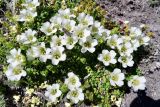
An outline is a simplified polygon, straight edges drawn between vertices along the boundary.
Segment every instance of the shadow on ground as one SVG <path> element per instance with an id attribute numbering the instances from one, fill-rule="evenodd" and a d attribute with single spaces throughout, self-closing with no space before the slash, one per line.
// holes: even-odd
<path id="1" fill-rule="evenodd" d="M 155 100 L 147 96 L 146 95 L 145 91 L 142 91 L 138 92 L 138 97 L 134 99 L 130 105 L 130 107 L 160 107 L 160 100 Z"/>

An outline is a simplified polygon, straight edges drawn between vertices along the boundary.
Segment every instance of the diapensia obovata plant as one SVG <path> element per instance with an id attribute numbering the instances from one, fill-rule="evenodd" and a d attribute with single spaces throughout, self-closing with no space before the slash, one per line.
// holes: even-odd
<path id="1" fill-rule="evenodd" d="M 127 72 L 124 72 L 126 68 L 134 66 L 134 52 L 138 50 L 140 46 L 147 45 L 150 39 L 141 28 L 133 27 L 129 27 L 127 33 L 118 33 L 108 29 L 102 25 L 100 21 L 96 20 L 93 16 L 84 12 L 77 13 L 75 14 L 76 9 L 66 8 L 61 8 L 54 14 L 49 18 L 44 19 L 38 28 L 28 27 L 24 28 L 18 32 L 14 38 L 16 42 L 16 47 L 10 50 L 10 53 L 6 56 L 8 65 L 4 68 L 4 72 L 6 76 L 9 81 L 17 81 L 21 83 L 30 86 L 36 85 L 36 87 L 29 89 L 27 87 L 25 94 L 28 95 L 31 101 L 26 103 L 24 98 L 23 103 L 31 104 L 33 106 L 40 105 L 42 100 L 46 100 L 47 104 L 56 105 L 62 102 L 68 102 L 71 104 L 77 104 L 84 101 L 89 99 L 88 96 L 91 95 L 88 91 L 93 91 L 93 95 L 97 93 L 103 93 L 99 95 L 109 95 L 105 90 L 100 89 L 100 92 L 99 92 L 99 85 L 103 84 L 107 90 L 109 86 L 113 90 L 118 88 L 122 89 L 127 86 L 126 83 L 130 87 L 136 92 L 136 91 L 145 89 L 145 84 L 146 80 L 144 76 L 136 75 L 131 75 L 126 79 Z M 37 8 L 41 7 L 39 0 L 26 0 L 22 4 L 22 8 L 19 13 L 16 17 L 17 21 L 22 25 L 30 22 L 34 24 L 35 18 L 38 17 Z M 96 80 L 97 76 L 103 77 L 103 79 L 97 79 Z M 98 98 L 104 99 L 102 96 Z M 36 90 L 37 86 L 40 89 Z M 98 83 L 93 85 L 92 83 Z M 15 99 L 19 99 L 16 96 Z"/>

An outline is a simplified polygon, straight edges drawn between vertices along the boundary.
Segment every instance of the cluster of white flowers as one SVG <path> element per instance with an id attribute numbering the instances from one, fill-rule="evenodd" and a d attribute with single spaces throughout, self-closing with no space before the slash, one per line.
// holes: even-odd
<path id="1" fill-rule="evenodd" d="M 37 58 L 42 62 L 45 62 L 50 59 L 53 65 L 58 65 L 61 61 L 65 61 L 67 57 L 66 54 L 66 49 L 70 50 L 74 48 L 77 43 L 81 48 L 81 52 L 84 53 L 88 52 L 93 54 L 96 50 L 96 46 L 99 44 L 99 40 L 103 40 L 104 43 L 110 47 L 110 49 L 105 49 L 99 54 L 97 59 L 102 62 L 106 67 L 112 64 L 121 63 L 124 68 L 128 67 L 132 67 L 134 63 L 133 58 L 133 53 L 136 49 L 142 45 L 147 45 L 150 39 L 150 38 L 143 33 L 140 28 L 134 27 L 129 28 L 129 35 L 121 35 L 115 34 L 111 35 L 110 30 L 106 29 L 102 26 L 100 22 L 95 21 L 93 17 L 83 12 L 78 14 L 78 16 L 76 16 L 71 12 L 69 8 L 66 9 L 60 9 L 57 14 L 51 17 L 49 21 L 43 23 L 39 30 L 37 31 L 30 29 L 27 30 L 16 37 L 17 42 L 24 45 L 28 45 L 30 48 L 26 52 L 26 56 L 27 60 L 31 61 Z M 10 53 L 12 54 L 6 58 L 9 64 L 8 68 L 6 72 L 7 78 L 11 80 L 20 80 L 21 76 L 26 76 L 26 72 L 23 69 L 23 63 L 25 63 L 25 57 L 21 54 L 21 50 L 12 49 Z M 71 100 L 74 104 L 84 99 L 84 95 L 81 88 L 80 89 L 81 84 L 78 77 L 74 73 L 69 73 L 68 76 L 69 78 L 65 80 L 65 83 L 71 91 L 67 94 L 67 98 Z M 26 8 L 20 11 L 19 17 L 19 21 L 28 21 L 38 15 L 35 8 L 41 4 L 36 0 L 26 0 L 26 2 L 22 5 Z M 121 86 L 123 85 L 124 75 L 121 70 L 116 68 L 111 75 L 111 80 L 110 78 L 111 85 L 116 86 L 116 85 Z M 53 83 L 53 86 L 49 87 L 45 95 L 54 102 L 56 102 L 57 98 L 61 95 L 61 91 L 59 89 L 59 85 Z M 39 42 L 37 37 L 39 31 L 42 36 L 50 37 L 51 39 L 50 44 L 46 43 L 46 41 Z M 139 89 L 143 89 L 141 85 L 139 85 L 138 79 L 133 78 L 134 80 L 128 84 L 131 87 L 138 86 L 135 90 Z M 65 35 L 61 35 L 57 32 L 61 32 Z"/>
<path id="2" fill-rule="evenodd" d="M 65 83 L 68 87 L 69 91 L 70 90 L 67 95 L 66 97 L 68 98 L 66 99 L 70 99 L 72 103 L 76 103 L 75 104 L 79 102 L 79 101 L 83 101 L 84 99 L 84 95 L 81 88 L 80 89 L 81 83 L 78 77 L 79 76 L 76 76 L 73 72 L 69 72 L 71 73 L 68 73 L 68 77 L 69 78 L 65 79 Z M 58 100 L 58 97 L 60 97 L 62 93 L 59 88 L 60 88 L 60 85 L 58 84 L 54 84 L 51 86 L 47 86 L 47 90 L 45 92 L 45 96 L 47 97 L 48 101 L 52 102 L 56 104 Z"/>
<path id="3" fill-rule="evenodd" d="M 20 35 L 17 36 L 17 41 L 20 43 L 24 44 L 28 44 L 35 43 L 31 47 L 27 52 L 27 55 L 28 59 L 32 59 L 39 57 L 40 61 L 45 62 L 48 60 L 46 59 L 51 59 L 53 65 L 57 65 L 61 61 L 65 61 L 66 59 L 65 48 L 70 50 L 74 48 L 75 44 L 77 43 L 82 47 L 81 50 L 82 53 L 88 52 L 92 53 L 95 52 L 96 48 L 95 48 L 98 44 L 99 39 L 103 39 L 104 42 L 107 42 L 107 44 L 112 50 L 108 50 L 106 49 L 102 50 L 102 54 L 99 54 L 98 59 L 100 61 L 106 66 L 108 66 L 111 64 L 116 64 L 117 62 L 121 63 L 124 68 L 128 67 L 126 66 L 132 67 L 134 63 L 132 54 L 139 46 L 143 45 L 147 45 L 150 38 L 147 36 L 145 36 L 141 29 L 135 27 L 131 27 L 129 31 L 131 32 L 128 36 L 118 35 L 116 34 L 112 35 L 110 34 L 110 30 L 105 29 L 98 21 L 94 21 L 92 16 L 89 15 L 84 13 L 80 13 L 77 17 L 78 22 L 75 21 L 76 15 L 72 14 L 69 8 L 68 8 L 64 10 L 60 9 L 56 15 L 50 18 L 50 21 L 44 22 L 41 27 L 40 30 L 42 32 L 47 36 L 51 36 L 52 40 L 50 42 L 50 47 L 46 48 L 45 44 L 44 42 L 40 43 L 36 43 L 37 39 L 35 36 L 38 32 L 30 29 L 29 29 Z M 64 35 L 56 35 L 54 34 L 59 31 L 64 32 Z M 36 7 L 37 5 L 33 6 L 31 7 Z M 35 1 L 33 1 L 34 5 Z"/>
<path id="4" fill-rule="evenodd" d="M 7 61 L 9 64 L 7 70 L 6 69 L 5 73 L 8 79 L 12 81 L 16 81 L 20 80 L 22 76 L 26 76 L 26 72 L 27 71 L 23 70 L 23 66 L 25 61 L 25 57 L 21 54 L 21 50 L 20 49 L 16 50 L 15 48 L 10 51 L 10 55 L 8 56 L 7 57 Z"/>
<path id="5" fill-rule="evenodd" d="M 144 76 L 140 76 L 136 75 L 132 77 L 128 82 L 128 86 L 133 88 L 133 89 L 135 92 L 139 90 L 144 90 L 145 88 L 145 84 L 146 80 Z M 116 67 L 110 75 L 110 84 L 113 86 L 119 86 L 120 87 L 124 85 L 123 79 L 124 81 L 125 77 L 124 73 L 122 73 L 120 69 L 117 68 Z"/>
<path id="6" fill-rule="evenodd" d="M 67 99 L 70 99 L 72 103 L 76 103 L 75 104 L 79 102 L 79 101 L 83 101 L 84 99 L 84 95 L 81 88 L 80 89 L 81 83 L 78 77 L 72 72 L 70 72 L 69 74 L 68 72 L 68 77 L 69 78 L 65 79 L 65 83 L 68 87 L 70 90 L 67 95 Z"/>
<path id="7" fill-rule="evenodd" d="M 88 52 L 92 53 L 96 50 L 95 46 L 98 45 L 98 38 L 102 37 L 106 39 L 109 35 L 109 30 L 105 29 L 104 28 L 104 27 L 100 25 L 100 22 L 94 21 L 92 16 L 88 15 L 84 13 L 80 13 L 77 18 L 78 22 L 78 23 L 74 20 L 72 19 L 76 17 L 75 15 L 71 13 L 69 8 L 65 9 L 66 10 L 60 9 L 58 12 L 55 16 L 51 17 L 49 21 L 43 23 L 39 30 L 45 34 L 47 36 L 51 36 L 50 47 L 46 47 L 46 43 L 44 42 L 37 42 L 37 40 L 36 36 L 38 31 L 37 31 L 30 29 L 26 30 L 23 34 L 17 35 L 16 41 L 20 43 L 25 45 L 29 45 L 32 47 L 31 48 L 27 50 L 26 54 L 28 60 L 33 60 L 38 57 L 40 61 L 45 62 L 49 59 L 51 60 L 53 65 L 58 65 L 60 61 L 65 61 L 66 59 L 65 49 L 66 49 L 70 50 L 74 48 L 75 44 L 77 43 L 82 47 L 81 50 L 82 53 Z M 64 35 L 55 35 L 57 31 L 64 32 Z M 31 3 L 32 5 L 37 1 L 32 1 Z M 38 4 L 34 6 L 31 6 L 35 8 Z M 23 5 L 27 7 L 27 4 Z M 34 10 L 32 9 L 31 9 L 29 10 Z"/>
<path id="8" fill-rule="evenodd" d="M 26 22 L 30 21 L 35 17 L 37 16 L 36 7 L 40 5 L 39 1 L 37 0 L 25 0 L 25 3 L 22 4 L 23 8 L 20 12 L 20 15 L 18 17 L 18 21 L 25 22 L 26 20 Z"/>
<path id="9" fill-rule="evenodd" d="M 106 50 L 106 49 L 101 52 L 103 53 L 98 56 L 98 60 L 103 62 L 105 66 L 109 66 L 111 64 L 115 64 L 117 62 L 121 63 L 124 68 L 129 67 L 127 66 L 132 67 L 134 63 L 132 53 L 133 55 L 133 52 L 137 50 L 137 48 L 141 46 L 142 45 L 148 45 L 148 43 L 150 39 L 147 35 L 146 37 L 145 34 L 141 31 L 142 30 L 136 27 L 131 27 L 129 30 L 130 32 L 128 36 L 118 35 L 117 34 L 111 35 L 109 37 L 108 36 L 106 41 L 108 46 L 112 49 L 117 50 L 118 52 L 117 54 L 112 50 L 109 53 L 109 50 Z M 115 59 L 116 55 L 117 55 L 118 59 Z M 119 55 L 121 56 L 118 56 Z"/>

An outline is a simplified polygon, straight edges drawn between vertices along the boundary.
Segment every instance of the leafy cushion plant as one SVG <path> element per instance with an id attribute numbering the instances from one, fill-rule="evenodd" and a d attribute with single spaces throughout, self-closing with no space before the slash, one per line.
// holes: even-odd
<path id="1" fill-rule="evenodd" d="M 6 61 L 3 61 L 4 67 L 4 73 L 9 81 L 13 81 L 23 90 L 23 94 L 19 93 L 15 96 L 13 96 L 17 105 L 19 104 L 23 106 L 45 106 L 61 105 L 65 104 L 67 106 L 76 104 L 80 106 L 82 103 L 87 104 L 103 106 L 108 107 L 114 105 L 118 105 L 127 88 L 127 84 L 135 91 L 144 90 L 146 79 L 142 76 L 138 75 L 137 71 L 133 71 L 133 73 L 127 71 L 127 67 L 133 67 L 135 63 L 134 59 L 135 55 L 134 53 L 143 45 L 147 45 L 150 39 L 143 27 L 138 28 L 136 27 L 131 27 L 126 23 L 122 24 L 122 25 L 106 20 L 103 14 L 105 12 L 97 6 L 96 3 L 91 0 L 87 1 L 62 1 L 60 0 L 44 2 L 40 2 L 37 0 L 26 0 L 17 2 L 16 6 L 21 10 L 17 10 L 17 15 L 12 16 L 8 11 L 6 15 L 9 21 L 8 23 L 4 23 L 5 27 L 8 24 L 12 24 L 8 33 L 3 37 L 3 42 L 8 39 L 7 49 L 5 53 L 6 57 Z M 5 42 L 0 44 L 6 44 Z"/>

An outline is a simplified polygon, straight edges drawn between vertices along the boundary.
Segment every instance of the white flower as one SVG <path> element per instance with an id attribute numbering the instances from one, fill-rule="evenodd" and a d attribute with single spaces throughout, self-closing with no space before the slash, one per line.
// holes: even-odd
<path id="1" fill-rule="evenodd" d="M 136 49 L 142 45 L 148 45 L 150 40 L 150 37 L 146 36 L 143 34 L 131 40 L 132 46 L 134 50 L 138 50 Z"/>
<path id="2" fill-rule="evenodd" d="M 64 45 L 65 45 L 65 40 L 63 36 L 56 37 L 58 36 L 55 35 L 53 36 L 52 37 L 52 41 L 50 42 L 50 46 L 51 48 L 55 48 L 56 46 L 60 46 L 60 47 Z"/>
<path id="3" fill-rule="evenodd" d="M 24 22 L 25 21 L 30 21 L 35 17 L 37 16 L 37 12 L 30 10 L 24 9 L 20 11 L 20 15 L 19 16 L 18 21 Z"/>
<path id="4" fill-rule="evenodd" d="M 59 84 L 52 84 L 52 86 L 48 86 L 46 91 L 45 92 L 45 96 L 47 97 L 49 101 L 56 103 L 57 102 L 57 98 L 61 96 L 62 92 L 59 90 L 60 86 Z"/>
<path id="5" fill-rule="evenodd" d="M 132 54 L 130 53 L 134 53 L 133 52 L 132 44 L 129 42 L 127 42 L 123 44 L 117 46 L 120 54 L 121 56 L 126 55 L 130 56 Z"/>
<path id="6" fill-rule="evenodd" d="M 103 49 L 102 54 L 99 54 L 98 59 L 99 61 L 103 62 L 104 65 L 107 66 L 111 63 L 111 64 L 115 64 L 117 61 L 115 58 L 116 54 L 115 51 L 111 50 L 110 53 L 108 50 L 104 50 Z"/>
<path id="7" fill-rule="evenodd" d="M 69 91 L 67 95 L 67 99 L 70 99 L 72 103 L 73 103 L 77 104 L 79 101 L 83 101 L 84 99 L 84 95 L 81 88 L 76 88 L 72 89 Z"/>
<path id="8" fill-rule="evenodd" d="M 101 23 L 97 21 L 95 21 L 91 29 L 92 29 L 92 33 L 94 34 L 95 33 L 99 33 L 99 28 L 101 27 Z"/>
<path id="9" fill-rule="evenodd" d="M 62 21 L 63 19 L 59 16 L 53 16 L 55 17 L 51 17 L 50 21 L 53 25 L 54 27 L 60 30 L 62 30 Z"/>
<path id="10" fill-rule="evenodd" d="M 141 35 L 142 33 L 141 29 L 140 29 L 136 27 L 131 27 L 130 30 L 130 35 L 129 36 L 133 38 Z"/>
<path id="11" fill-rule="evenodd" d="M 77 18 L 79 22 L 80 23 L 86 26 L 93 25 L 93 21 L 94 21 L 92 16 L 91 16 L 87 14 L 87 15 L 83 12 L 84 13 L 79 13 L 79 16 Z"/>
<path id="12" fill-rule="evenodd" d="M 52 61 L 53 66 L 54 65 L 59 65 L 57 64 L 61 61 L 65 61 L 66 59 L 66 54 L 63 53 L 64 49 L 63 47 L 54 47 L 56 48 L 52 48 L 51 51 L 50 56 L 49 54 L 49 59 L 53 60 Z"/>
<path id="13" fill-rule="evenodd" d="M 25 3 L 21 5 L 24 6 L 28 9 L 31 10 L 35 10 L 37 6 L 41 5 L 40 4 L 38 0 L 25 0 Z"/>
<path id="14" fill-rule="evenodd" d="M 143 34 L 142 35 L 138 37 L 139 44 L 142 45 L 148 45 L 149 40 L 150 42 L 150 37 L 146 36 Z"/>
<path id="15" fill-rule="evenodd" d="M 140 47 L 140 44 L 138 39 L 133 39 L 135 40 L 131 40 L 133 50 L 137 51 L 135 50 L 139 49 L 137 48 Z"/>
<path id="16" fill-rule="evenodd" d="M 79 76 L 76 76 L 73 72 L 69 72 L 71 73 L 68 73 L 68 77 L 69 78 L 65 79 L 65 83 L 68 87 L 70 90 L 76 88 L 77 86 L 77 88 L 81 86 L 81 83 L 78 77 Z"/>
<path id="17" fill-rule="evenodd" d="M 79 24 L 79 25 L 75 27 L 73 34 L 76 38 L 81 40 L 84 41 L 86 40 L 86 37 L 90 36 L 91 33 L 90 30 L 89 30 L 81 24 Z"/>
<path id="18" fill-rule="evenodd" d="M 44 22 L 46 23 L 43 23 L 40 29 L 41 31 L 47 35 L 51 35 L 57 31 L 57 27 L 56 29 L 53 24 L 49 22 Z"/>
<path id="19" fill-rule="evenodd" d="M 17 41 L 24 44 L 28 44 L 36 42 L 37 39 L 34 35 L 37 33 L 34 29 L 33 31 L 30 29 L 27 30 L 23 33 L 22 34 L 17 36 Z"/>
<path id="20" fill-rule="evenodd" d="M 98 43 L 96 39 L 92 39 L 91 35 L 90 37 L 89 35 L 86 39 L 86 41 L 79 40 L 81 41 L 79 43 L 82 47 L 81 52 L 84 53 L 87 51 L 90 51 L 88 52 L 93 53 L 95 51 L 95 47 Z"/>
<path id="21" fill-rule="evenodd" d="M 46 62 L 47 60 L 48 58 L 49 60 L 49 55 L 51 51 L 51 49 L 50 48 L 46 48 L 45 45 L 45 43 L 43 42 L 41 42 L 40 45 L 34 48 L 35 50 L 34 49 L 35 54 L 34 52 L 35 56 L 38 56 L 41 62 Z"/>
<path id="22" fill-rule="evenodd" d="M 19 81 L 20 80 L 22 76 L 26 76 L 26 72 L 24 71 L 22 66 L 19 65 L 14 67 L 11 65 L 9 65 L 7 71 L 5 73 L 8 79 L 8 80 L 15 81 Z"/>
<path id="23" fill-rule="evenodd" d="M 105 41 L 108 37 L 110 35 L 110 31 L 106 29 L 102 26 L 101 26 L 100 22 L 96 21 L 95 21 L 91 28 L 91 31 L 93 32 L 91 32 L 94 37 L 98 40 L 104 40 Z"/>
<path id="24" fill-rule="evenodd" d="M 39 56 L 39 52 L 37 52 L 38 50 L 39 49 L 35 46 L 31 46 L 31 48 L 27 50 L 26 56 L 27 54 L 27 58 L 29 61 L 33 60 Z"/>
<path id="25" fill-rule="evenodd" d="M 145 88 L 145 84 L 146 80 L 144 76 L 138 76 L 137 75 L 133 76 L 133 78 L 129 81 L 128 82 L 128 86 L 133 88 L 133 89 L 135 92 L 139 90 L 144 90 Z"/>
<path id="26" fill-rule="evenodd" d="M 98 39 L 100 38 L 101 39 L 102 37 L 102 40 L 106 41 L 110 36 L 111 31 L 107 29 L 101 29 L 100 31 L 102 36 L 99 36 Z"/>
<path id="27" fill-rule="evenodd" d="M 114 86 L 118 85 L 120 87 L 124 84 L 123 80 L 125 79 L 124 73 L 121 73 L 121 70 L 116 68 L 115 68 L 111 74 L 110 81 L 111 85 Z"/>
<path id="28" fill-rule="evenodd" d="M 113 49 L 114 49 L 118 46 L 123 42 L 122 38 L 119 38 L 117 34 L 113 34 L 115 35 L 110 36 L 107 41 L 107 44 Z"/>
<path id="29" fill-rule="evenodd" d="M 68 8 L 64 10 L 63 9 L 59 9 L 58 11 L 58 15 L 63 18 L 66 19 L 68 19 L 72 17 L 75 17 L 75 15 L 71 14 L 70 9 Z"/>
<path id="30" fill-rule="evenodd" d="M 76 22 L 73 20 L 66 19 L 62 21 L 62 25 L 64 29 L 65 28 L 68 32 L 72 32 L 74 30 Z"/>
<path id="31" fill-rule="evenodd" d="M 64 35 L 65 44 L 67 49 L 71 50 L 78 41 L 76 37 L 68 36 L 69 35 Z"/>
<path id="32" fill-rule="evenodd" d="M 140 35 L 135 38 L 132 38 L 131 40 L 132 46 L 134 50 L 138 50 L 136 49 L 142 45 L 148 45 L 150 40 L 150 37 L 146 36 L 143 34 Z"/>
<path id="33" fill-rule="evenodd" d="M 120 56 L 118 59 L 119 62 L 123 64 L 122 65 L 125 69 L 127 66 L 132 67 L 134 63 L 133 59 L 132 61 L 133 57 L 130 55 L 131 56 L 124 55 L 126 56 Z"/>
<path id="34" fill-rule="evenodd" d="M 25 58 L 21 53 L 21 49 L 16 50 L 15 48 L 10 51 L 10 55 L 8 56 L 7 57 L 7 62 L 9 63 L 14 67 L 25 62 Z"/>

